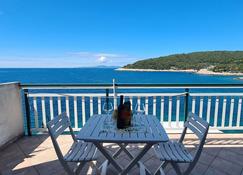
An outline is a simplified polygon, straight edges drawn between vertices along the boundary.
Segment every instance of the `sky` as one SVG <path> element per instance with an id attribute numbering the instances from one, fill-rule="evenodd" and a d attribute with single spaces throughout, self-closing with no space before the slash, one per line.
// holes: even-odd
<path id="1" fill-rule="evenodd" d="M 89 67 L 102 65 L 111 66 L 121 66 L 138 60 L 178 53 L 186 53 L 198 51 L 219 50 L 243 50 L 243 0 L 0 0 L 0 68 L 13 67 Z"/>

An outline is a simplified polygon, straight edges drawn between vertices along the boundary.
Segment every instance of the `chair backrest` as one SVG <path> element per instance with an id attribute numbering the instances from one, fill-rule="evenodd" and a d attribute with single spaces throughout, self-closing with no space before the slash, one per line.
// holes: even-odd
<path id="1" fill-rule="evenodd" d="M 63 113 L 57 116 L 52 120 L 47 123 L 47 127 L 51 138 L 56 152 L 59 159 L 63 159 L 63 156 L 60 148 L 56 139 L 68 128 L 69 128 L 71 135 L 74 141 L 76 141 L 76 139 L 70 124 L 69 117 L 65 114 L 67 113 Z"/>
<path id="2" fill-rule="evenodd" d="M 189 129 L 198 137 L 200 141 L 204 141 L 206 138 L 208 131 L 209 127 L 209 123 L 205 121 L 201 118 L 195 114 L 193 113 L 189 113 L 188 118 L 189 119 L 185 122 L 184 127 L 185 127 L 183 132 L 182 135 L 183 140 L 186 133 L 186 130 Z"/>
<path id="3" fill-rule="evenodd" d="M 56 138 L 64 132 L 70 125 L 69 119 L 67 115 L 65 114 L 67 113 L 63 113 L 59 115 L 52 120 L 47 123 L 47 127 L 51 136 L 56 139 Z"/>
<path id="4" fill-rule="evenodd" d="M 206 139 L 209 128 L 209 123 L 205 121 L 201 118 L 195 114 L 193 113 L 189 113 L 188 118 L 184 125 L 185 127 L 182 134 L 180 139 L 179 142 L 183 142 L 185 135 L 187 131 L 187 129 L 189 129 L 197 136 L 200 141 L 198 146 L 197 147 L 193 160 L 190 164 L 186 170 L 183 174 L 190 174 L 190 173 L 196 164 L 196 163 L 199 159 L 201 153 Z"/>

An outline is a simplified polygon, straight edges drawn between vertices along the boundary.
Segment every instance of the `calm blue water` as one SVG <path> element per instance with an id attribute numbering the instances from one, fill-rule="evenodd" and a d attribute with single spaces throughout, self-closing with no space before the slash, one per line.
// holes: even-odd
<path id="1" fill-rule="evenodd" d="M 116 71 L 112 68 L 70 68 L 52 69 L 48 69 L 0 69 L 0 82 L 18 81 L 22 83 L 112 83 L 112 79 L 115 78 L 117 83 L 223 83 L 243 83 L 243 80 L 233 80 L 238 76 L 216 76 L 204 75 L 189 73 L 163 72 L 132 72 Z"/>
<path id="2" fill-rule="evenodd" d="M 23 83 L 112 83 L 112 79 L 115 78 L 117 83 L 151 83 L 149 84 L 158 83 L 184 83 L 182 84 L 191 83 L 213 83 L 224 84 L 228 83 L 233 84 L 239 84 L 243 83 L 243 80 L 234 79 L 238 76 L 221 76 L 203 75 L 190 73 L 162 72 L 133 72 L 117 71 L 112 68 L 63 68 L 61 69 L 0 69 L 0 82 L 8 82 L 17 81 Z M 243 89 L 197 89 L 195 90 L 190 90 L 190 92 L 243 92 Z M 136 92 L 183 92 L 185 89 L 158 89 L 156 90 L 152 89 L 138 90 L 127 90 L 125 91 Z M 37 103 L 39 116 L 39 126 L 42 125 L 41 99 L 37 99 Z M 73 100 L 70 96 L 70 116 L 72 124 L 74 125 L 73 120 L 74 116 L 73 107 Z M 184 104 L 183 99 L 181 99 L 180 110 L 180 119 L 184 121 Z M 165 97 L 165 113 L 164 111 L 165 120 L 168 119 L 168 99 Z M 46 107 L 47 119 L 50 120 L 49 99 L 46 98 Z M 235 104 L 233 123 L 235 126 L 237 113 L 237 105 L 238 98 L 235 98 L 236 103 Z M 222 105 L 223 98 L 220 98 L 219 114 L 218 125 L 221 121 Z M 78 98 L 78 116 L 82 116 L 81 105 L 81 98 Z M 212 98 L 211 116 L 214 116 L 214 106 L 215 98 Z M 57 116 L 57 98 L 54 98 L 54 112 Z M 33 102 L 30 98 L 31 114 L 32 119 L 34 115 L 33 110 Z M 86 113 L 89 119 L 89 99 L 86 99 L 87 105 Z M 149 100 L 149 112 L 152 111 L 152 96 Z M 199 110 L 199 98 L 196 99 L 196 114 Z M 205 98 L 203 111 L 206 115 L 207 98 Z M 226 113 L 228 117 L 229 112 L 230 100 L 228 100 Z M 157 117 L 160 118 L 160 108 L 158 103 L 158 109 L 156 113 Z M 65 100 L 63 97 L 62 102 L 62 108 L 65 112 Z M 90 92 L 106 92 L 103 90 L 87 90 Z M 172 111 L 172 119 L 175 120 L 175 110 Z M 69 92 L 86 92 L 87 91 L 69 90 Z M 94 113 L 97 113 L 98 108 L 94 106 Z M 189 103 L 189 112 L 191 109 L 191 97 Z M 173 106 L 176 102 L 176 98 L 173 98 Z M 95 106 L 97 105 L 97 99 L 94 99 Z M 79 126 L 81 126 L 83 122 L 79 121 Z M 143 104 L 145 99 L 140 99 Z M 32 120 L 32 127 L 34 126 L 34 121 Z M 136 103 L 136 99 L 134 99 L 134 106 Z M 61 92 L 67 92 L 67 90 L 63 91 L 58 90 Z M 31 92 L 41 92 L 40 90 Z M 49 90 L 49 92 L 54 92 L 53 90 Z M 225 124 L 228 125 L 228 119 Z M 159 103 L 161 99 L 157 99 Z M 202 118 L 206 118 L 205 114 Z M 213 120 L 209 122 L 213 124 Z M 241 125 L 243 125 L 243 121 L 241 121 Z M 243 110 L 241 114 L 243 115 Z"/>

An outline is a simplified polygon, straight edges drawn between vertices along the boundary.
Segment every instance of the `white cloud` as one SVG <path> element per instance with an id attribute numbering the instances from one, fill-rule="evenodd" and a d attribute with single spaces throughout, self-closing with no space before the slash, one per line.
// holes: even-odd
<path id="1" fill-rule="evenodd" d="M 97 53 L 99 54 L 95 54 L 95 56 L 102 57 L 102 56 L 105 57 L 113 57 L 111 58 L 121 57 L 122 55 L 117 54 L 103 53 Z"/>
<path id="2" fill-rule="evenodd" d="M 102 53 L 90 52 L 80 51 L 78 52 L 68 52 L 67 54 L 72 56 L 73 57 L 77 57 L 77 59 L 83 59 L 91 61 L 95 64 L 97 65 L 101 64 L 105 64 L 109 65 L 113 63 L 115 64 L 116 60 L 118 60 L 122 58 L 125 58 L 126 56 L 118 54 L 110 53 L 106 53 L 100 52 Z"/>
<path id="3" fill-rule="evenodd" d="M 83 52 L 70 52 L 68 53 L 47 55 L 39 54 L 32 55 L 28 54 L 24 55 L 23 54 L 19 55 L 4 55 L 4 56 L 0 54 L 0 68 L 5 67 L 60 67 L 89 67 L 102 65 L 111 66 L 121 66 L 135 61 L 139 59 L 131 57 L 130 57 L 123 55 L 111 53 L 103 53 Z"/>
<path id="4" fill-rule="evenodd" d="M 93 58 L 98 58 L 103 56 L 104 57 L 116 58 L 124 56 L 124 55 L 109 53 L 101 53 L 89 52 L 82 51 L 78 52 L 69 52 L 66 54 L 74 56 L 78 56 L 82 58 L 83 57 L 88 58 L 86 57 Z"/>
<path id="5" fill-rule="evenodd" d="M 109 60 L 108 61 L 107 57 L 103 56 L 100 56 L 97 61 L 100 63 L 107 63 Z"/>

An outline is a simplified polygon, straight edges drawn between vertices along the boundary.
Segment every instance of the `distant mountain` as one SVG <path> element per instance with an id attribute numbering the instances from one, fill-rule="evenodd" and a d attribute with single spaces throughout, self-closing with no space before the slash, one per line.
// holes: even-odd
<path id="1" fill-rule="evenodd" d="M 144 60 L 138 61 L 132 64 L 129 64 L 123 67 L 125 69 L 142 69 L 165 70 L 188 70 L 192 69 L 198 71 L 203 69 L 214 72 L 222 72 L 239 73 L 243 73 L 243 51 L 206 51 L 204 52 L 195 52 L 184 54 L 176 54 L 167 56 L 163 56 L 155 58 L 152 58 Z"/>
<path id="2" fill-rule="evenodd" d="M 78 68 L 114 68 L 115 69 L 120 67 L 118 66 L 110 66 L 102 65 L 98 65 L 100 66 L 96 66 L 84 67 L 75 67 Z"/>

